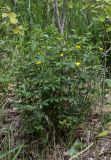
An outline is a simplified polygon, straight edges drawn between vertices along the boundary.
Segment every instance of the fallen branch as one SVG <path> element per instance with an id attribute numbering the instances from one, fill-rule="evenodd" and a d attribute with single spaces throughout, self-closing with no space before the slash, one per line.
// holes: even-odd
<path id="1" fill-rule="evenodd" d="M 83 150 L 70 158 L 69 160 L 74 160 L 72 159 L 76 158 L 85 152 L 89 149 L 95 144 L 93 143 L 91 143 L 88 147 Z"/>

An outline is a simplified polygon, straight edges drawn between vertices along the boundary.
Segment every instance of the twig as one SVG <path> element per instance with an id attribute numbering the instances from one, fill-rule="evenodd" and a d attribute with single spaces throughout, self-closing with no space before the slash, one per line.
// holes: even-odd
<path id="1" fill-rule="evenodd" d="M 85 152 L 95 144 L 93 143 L 91 143 L 88 147 L 83 150 L 70 158 L 69 160 L 74 160 L 72 159 L 76 158 Z"/>
<path id="2" fill-rule="evenodd" d="M 107 55 L 111 50 L 111 46 L 104 54 L 103 56 Z"/>

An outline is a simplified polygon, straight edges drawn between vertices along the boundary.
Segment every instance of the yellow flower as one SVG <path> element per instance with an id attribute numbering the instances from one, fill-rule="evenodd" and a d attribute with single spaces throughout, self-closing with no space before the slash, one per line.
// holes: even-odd
<path id="1" fill-rule="evenodd" d="M 79 44 L 78 43 L 75 47 L 75 48 L 80 49 L 81 49 L 81 45 Z"/>
<path id="2" fill-rule="evenodd" d="M 74 64 L 76 64 L 76 66 L 80 66 L 82 64 L 78 61 Z"/>
<path id="3" fill-rule="evenodd" d="M 100 47 L 99 50 L 99 51 L 103 51 L 104 49 Z"/>
<path id="4" fill-rule="evenodd" d="M 63 57 L 65 55 L 62 53 L 61 52 L 60 57 Z"/>
<path id="5" fill-rule="evenodd" d="M 42 61 L 36 61 L 36 63 L 37 65 L 42 64 Z"/>

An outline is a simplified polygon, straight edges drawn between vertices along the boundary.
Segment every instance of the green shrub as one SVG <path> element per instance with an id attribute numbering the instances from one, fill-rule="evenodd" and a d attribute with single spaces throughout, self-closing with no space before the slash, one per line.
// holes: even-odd
<path id="1" fill-rule="evenodd" d="M 99 58 L 98 54 L 94 52 L 94 48 L 89 44 L 88 39 L 84 40 L 84 38 L 78 41 L 77 37 L 73 36 L 66 40 L 58 33 L 56 29 L 52 27 L 48 27 L 45 31 L 39 28 L 33 29 L 31 36 L 31 40 L 26 42 L 22 41 L 17 47 L 13 57 L 12 64 L 12 75 L 15 79 L 16 87 L 15 91 L 16 93 L 16 100 L 22 101 L 16 105 L 23 113 L 23 119 L 25 119 L 25 123 L 30 132 L 32 132 L 53 127 L 56 129 L 70 128 L 75 125 L 83 121 L 88 113 L 89 109 L 91 109 L 91 105 L 95 99 L 95 93 L 97 93 L 99 80 L 98 76 L 100 72 L 101 67 L 99 62 Z"/>

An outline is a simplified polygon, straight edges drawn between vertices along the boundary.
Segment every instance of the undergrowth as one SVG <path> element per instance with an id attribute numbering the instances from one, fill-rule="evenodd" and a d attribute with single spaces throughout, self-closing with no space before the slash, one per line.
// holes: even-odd
<path id="1" fill-rule="evenodd" d="M 89 128 L 86 127 L 89 122 L 94 110 L 99 102 L 102 107 L 104 106 L 105 87 L 111 84 L 110 77 L 110 50 L 111 26 L 110 22 L 111 14 L 111 4 L 109 0 L 97 1 L 84 0 L 80 1 L 71 0 L 67 2 L 64 0 L 56 0 L 47 2 L 43 1 L 35 4 L 34 0 L 26 2 L 22 0 L 12 1 L 8 0 L 7 2 L 0 2 L 0 23 L 0 30 L 2 39 L 0 41 L 0 112 L 1 128 L 0 133 L 1 147 L 0 159 L 9 160 L 22 159 L 20 160 L 41 159 L 48 159 L 63 160 L 76 154 L 85 148 L 90 141 L 86 136 L 80 134 L 83 133 L 89 132 Z M 110 122 L 110 114 L 105 115 L 104 122 Z"/>

